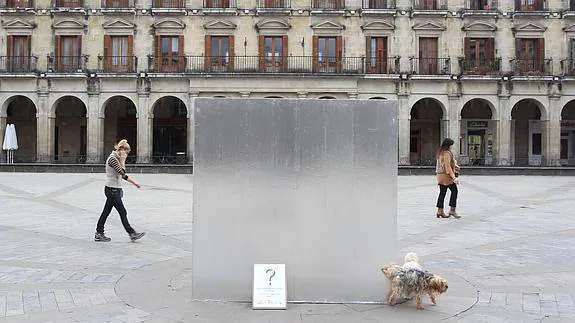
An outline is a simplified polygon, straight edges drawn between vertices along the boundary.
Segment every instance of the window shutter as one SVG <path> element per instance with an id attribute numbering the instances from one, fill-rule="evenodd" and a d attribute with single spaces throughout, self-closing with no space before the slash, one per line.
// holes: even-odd
<path id="1" fill-rule="evenodd" d="M 135 72 L 135 60 L 133 50 L 134 36 L 132 35 L 128 35 L 127 38 L 128 47 L 127 54 L 128 56 L 127 61 L 128 65 L 127 68 L 129 72 Z"/>
<path id="2" fill-rule="evenodd" d="M 14 36 L 12 35 L 8 35 L 7 42 L 7 56 L 12 57 L 14 56 L 14 51 L 13 47 L 14 39 L 13 40 Z"/>
<path id="3" fill-rule="evenodd" d="M 207 73 L 208 72 L 210 71 L 211 61 L 211 51 L 212 53 L 211 44 L 211 37 L 210 35 L 206 35 L 205 38 L 205 48 L 204 69 Z"/>
<path id="4" fill-rule="evenodd" d="M 104 70 L 107 71 L 111 68 L 112 54 L 113 56 L 112 49 L 112 39 L 110 35 L 104 35 L 104 44 L 103 48 L 104 62 Z"/>
<path id="5" fill-rule="evenodd" d="M 235 56 L 235 42 L 233 34 L 232 36 L 228 36 L 228 40 L 229 56 L 229 70 L 227 71 L 232 71 L 234 70 Z"/>
<path id="6" fill-rule="evenodd" d="M 493 59 L 494 61 L 495 55 L 495 48 L 494 43 L 495 39 L 493 38 L 487 38 L 486 43 L 486 57 L 489 61 L 489 64 L 494 64 Z"/>
<path id="7" fill-rule="evenodd" d="M 157 72 L 161 71 L 162 51 L 162 42 L 161 44 L 162 38 L 158 34 L 155 38 L 155 50 L 154 63 L 154 67 Z"/>
<path id="8" fill-rule="evenodd" d="M 524 50 L 524 48 L 522 48 L 522 41 L 520 38 L 516 38 L 515 41 L 515 58 L 517 59 L 521 59 L 522 57 L 522 53 Z"/>
<path id="9" fill-rule="evenodd" d="M 317 36 L 313 36 L 312 45 L 312 71 L 316 71 L 318 67 L 319 46 L 319 37 Z"/>
<path id="10" fill-rule="evenodd" d="M 522 0 L 515 0 L 515 11 L 522 11 Z"/>
<path id="11" fill-rule="evenodd" d="M 73 54 L 77 56 L 82 56 L 83 51 L 82 50 L 82 37 L 81 35 L 77 35 L 75 42 L 76 41 L 77 48 L 76 53 Z"/>
<path id="12" fill-rule="evenodd" d="M 76 44 L 76 52 L 72 55 L 76 56 L 74 59 L 76 65 L 75 67 L 83 70 L 87 68 L 84 58 L 82 55 L 83 51 L 82 50 L 82 36 L 78 35 L 75 40 Z"/>
<path id="13" fill-rule="evenodd" d="M 470 39 L 469 37 L 465 37 L 464 40 L 464 56 L 467 61 L 471 60 L 471 50 Z"/>
<path id="14" fill-rule="evenodd" d="M 545 39 L 543 38 L 539 38 L 537 42 L 537 58 L 536 56 L 538 70 L 542 72 L 545 72 Z"/>
<path id="15" fill-rule="evenodd" d="M 288 48 L 288 37 L 287 35 L 283 35 L 282 38 L 282 65 L 283 71 L 287 71 L 288 65 L 288 57 L 289 53 Z"/>
<path id="16" fill-rule="evenodd" d="M 61 36 L 56 34 L 55 39 L 54 59 L 53 62 L 53 69 L 57 71 L 58 70 L 60 69 L 61 55 Z"/>
<path id="17" fill-rule="evenodd" d="M 368 72 L 375 66 L 371 66 L 372 61 L 371 60 L 371 38 L 370 36 L 366 36 L 366 63 L 368 71 Z"/>
<path id="18" fill-rule="evenodd" d="M 179 72 L 183 72 L 185 69 L 185 60 L 186 60 L 184 52 L 184 37 L 183 35 L 179 35 L 178 38 L 178 59 L 179 67 L 178 65 L 179 71 Z"/>
<path id="19" fill-rule="evenodd" d="M 30 35 L 27 36 L 27 41 L 28 45 L 27 52 L 25 54 L 28 58 L 31 54 L 31 48 L 32 36 Z"/>
<path id="20" fill-rule="evenodd" d="M 342 36 L 336 36 L 336 68 L 338 72 L 342 70 L 343 50 L 343 40 Z"/>
<path id="21" fill-rule="evenodd" d="M 259 36 L 258 37 L 258 43 L 259 63 L 259 68 L 261 72 L 264 72 L 265 70 L 265 54 L 266 56 L 265 49 L 265 36 L 261 35 Z"/>

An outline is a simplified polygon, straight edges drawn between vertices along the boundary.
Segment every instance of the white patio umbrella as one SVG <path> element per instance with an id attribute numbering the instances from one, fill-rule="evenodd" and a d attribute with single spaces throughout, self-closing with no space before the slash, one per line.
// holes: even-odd
<path id="1" fill-rule="evenodd" d="M 7 150 L 7 163 L 9 164 L 13 164 L 14 162 L 14 151 L 18 149 L 18 144 L 16 132 L 14 124 L 8 124 L 6 128 L 3 145 L 3 150 Z"/>

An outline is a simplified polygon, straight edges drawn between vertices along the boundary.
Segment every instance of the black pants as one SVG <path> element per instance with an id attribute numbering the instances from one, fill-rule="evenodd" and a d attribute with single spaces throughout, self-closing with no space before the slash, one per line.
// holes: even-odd
<path id="1" fill-rule="evenodd" d="M 107 219 L 113 207 L 117 210 L 120 216 L 124 228 L 128 234 L 134 233 L 135 231 L 130 225 L 127 218 L 127 212 L 122 202 L 123 192 L 122 188 L 114 188 L 106 186 L 104 190 L 105 195 L 107 199 L 103 210 L 97 224 L 96 233 L 104 233 L 104 226 Z"/>
<path id="2" fill-rule="evenodd" d="M 450 185 L 444 185 L 438 184 L 440 189 L 439 195 L 437 201 L 437 208 L 444 208 L 444 200 L 446 196 L 447 191 L 448 187 L 450 191 L 451 192 L 449 202 L 449 206 L 452 207 L 456 207 L 458 192 L 457 184 L 453 183 Z"/>

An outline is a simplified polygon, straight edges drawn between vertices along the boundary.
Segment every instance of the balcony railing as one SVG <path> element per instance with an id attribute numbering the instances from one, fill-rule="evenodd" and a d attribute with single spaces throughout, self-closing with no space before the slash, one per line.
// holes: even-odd
<path id="1" fill-rule="evenodd" d="M 219 8 L 223 9 L 228 8 L 236 8 L 236 0 L 204 0 L 204 8 L 212 8 L 216 9 Z"/>
<path id="2" fill-rule="evenodd" d="M 413 9 L 418 10 L 447 10 L 447 1 L 445 0 L 413 0 Z"/>
<path id="3" fill-rule="evenodd" d="M 569 59 L 565 59 L 561 61 L 561 66 L 563 75 L 568 76 L 575 76 L 575 59 L 571 59 L 573 58 Z"/>
<path id="4" fill-rule="evenodd" d="M 186 4 L 186 0 L 154 0 L 153 3 L 153 7 L 156 8 L 185 8 Z"/>
<path id="5" fill-rule="evenodd" d="M 136 56 L 98 56 L 98 72 L 111 73 L 134 73 L 137 71 L 138 61 Z"/>
<path id="6" fill-rule="evenodd" d="M 257 8 L 274 9 L 278 9 L 291 8 L 291 1 L 289 0 L 258 0 L 257 3 Z"/>
<path id="7" fill-rule="evenodd" d="M 510 61 L 512 70 L 514 75 L 523 76 L 547 76 L 552 75 L 552 59 L 512 59 Z"/>
<path id="8" fill-rule="evenodd" d="M 410 58 L 411 70 L 413 74 L 424 75 L 446 75 L 451 74 L 450 58 L 414 58 Z"/>
<path id="9" fill-rule="evenodd" d="M 569 0 L 569 11 L 575 11 L 575 0 Z"/>
<path id="10" fill-rule="evenodd" d="M 496 75 L 501 73 L 501 58 L 489 59 L 480 59 L 478 60 L 461 58 L 459 62 L 460 64 L 460 70 L 462 74 L 469 75 Z"/>
<path id="11" fill-rule="evenodd" d="M 312 0 L 312 9 L 334 10 L 340 10 L 345 8 L 345 1 L 343 0 Z"/>
<path id="12" fill-rule="evenodd" d="M 0 7 L 3 8 L 31 8 L 35 7 L 35 3 L 34 0 L 1 0 L 0 3 Z"/>
<path id="13" fill-rule="evenodd" d="M 393 74 L 399 72 L 399 58 L 397 57 L 380 60 L 375 59 L 371 60 L 361 57 L 324 57 L 302 56 L 273 57 L 253 56 L 237 56 L 233 57 L 227 56 L 190 56 L 172 57 L 170 60 L 149 56 L 148 68 L 149 72 L 174 73 L 190 73 L 194 74 L 213 73 L 227 73 L 244 74 L 248 73 L 285 74 L 309 73 L 326 74 Z"/>
<path id="14" fill-rule="evenodd" d="M 134 0 L 102 0 L 102 7 L 105 8 L 114 8 L 118 9 L 133 8 L 134 6 Z"/>
<path id="15" fill-rule="evenodd" d="M 82 0 L 54 0 L 53 2 L 53 6 L 57 8 L 82 8 L 84 5 L 84 1 Z"/>
<path id="16" fill-rule="evenodd" d="M 515 11 L 523 12 L 542 11 L 546 11 L 547 9 L 547 1 L 543 0 L 515 0 Z"/>
<path id="17" fill-rule="evenodd" d="M 37 57 L 33 56 L 0 56 L 0 72 L 7 73 L 25 73 L 32 72 L 36 71 Z"/>
<path id="18" fill-rule="evenodd" d="M 492 11 L 497 9 L 497 0 L 465 0 L 465 7 L 463 7 L 467 10 L 484 11 Z"/>
<path id="19" fill-rule="evenodd" d="M 363 9 L 394 9 L 396 8 L 396 4 L 395 0 L 363 0 Z"/>
<path id="20" fill-rule="evenodd" d="M 48 65 L 47 69 L 51 72 L 62 73 L 80 73 L 85 72 L 86 67 L 88 59 L 88 56 L 84 55 L 79 56 L 48 56 Z"/>

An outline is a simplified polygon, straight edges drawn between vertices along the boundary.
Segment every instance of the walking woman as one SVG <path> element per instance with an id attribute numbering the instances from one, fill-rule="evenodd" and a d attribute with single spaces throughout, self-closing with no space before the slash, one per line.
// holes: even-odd
<path id="1" fill-rule="evenodd" d="M 112 240 L 104 234 L 104 225 L 113 207 L 118 211 L 123 226 L 132 241 L 142 238 L 146 234 L 143 232 L 137 233 L 130 225 L 127 218 L 127 212 L 122 201 L 123 194 L 122 185 L 122 179 L 140 188 L 140 185 L 126 174 L 125 163 L 127 157 L 130 151 L 130 147 L 127 140 L 123 139 L 115 145 L 114 149 L 107 159 L 105 168 L 106 172 L 106 181 L 104 191 L 106 198 L 104 208 L 98 221 L 94 241 L 107 242 Z"/>
<path id="2" fill-rule="evenodd" d="M 451 216 L 455 218 L 460 218 L 456 211 L 458 192 L 457 184 L 459 183 L 458 172 L 459 167 L 451 151 L 451 146 L 455 143 L 451 138 L 446 138 L 437 150 L 436 155 L 437 162 L 436 167 L 436 176 L 438 184 L 440 190 L 436 205 L 437 209 L 436 218 L 448 218 Z M 448 188 L 450 191 L 450 197 L 449 202 L 450 210 L 447 216 L 444 210 L 444 202 Z"/>

